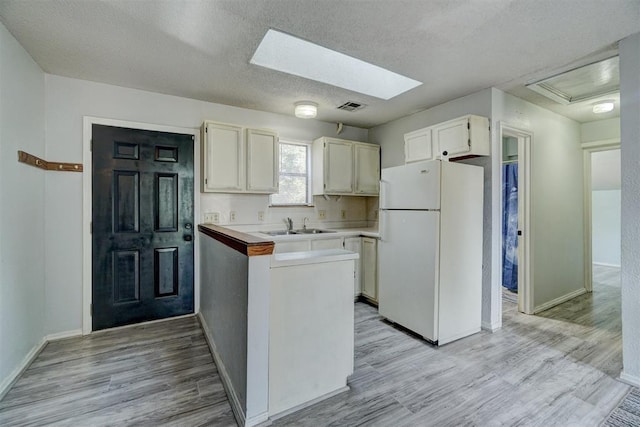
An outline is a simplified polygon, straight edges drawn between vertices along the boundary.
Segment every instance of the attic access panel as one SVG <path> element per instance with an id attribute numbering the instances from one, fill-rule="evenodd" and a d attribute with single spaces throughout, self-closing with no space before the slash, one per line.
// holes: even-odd
<path id="1" fill-rule="evenodd" d="M 590 64 L 526 85 L 530 89 L 540 94 L 561 104 L 567 105 L 591 99 L 608 94 L 619 92 L 619 57 L 615 56 L 601 61 Z"/>

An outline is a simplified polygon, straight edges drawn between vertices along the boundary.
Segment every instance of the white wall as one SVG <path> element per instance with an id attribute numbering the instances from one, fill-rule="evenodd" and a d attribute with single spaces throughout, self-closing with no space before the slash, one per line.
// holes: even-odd
<path id="1" fill-rule="evenodd" d="M 40 157 L 45 157 L 45 142 L 44 73 L 0 23 L 0 391 L 30 351 L 42 342 L 44 333 L 45 285 L 44 216 L 45 171 L 17 162 L 17 150 L 22 150 Z"/>
<path id="2" fill-rule="evenodd" d="M 610 119 L 600 120 L 581 124 L 581 138 L 582 142 L 589 142 L 616 139 L 620 140 L 620 118 L 612 118 Z"/>
<path id="3" fill-rule="evenodd" d="M 591 155 L 592 218 L 592 259 L 594 263 L 616 266 L 620 266 L 620 252 L 621 192 L 620 149 L 594 152 Z"/>
<path id="4" fill-rule="evenodd" d="M 97 83 L 50 75 L 46 75 L 46 110 L 47 114 L 46 135 L 47 159 L 70 162 L 82 162 L 82 116 L 91 116 L 171 126 L 198 128 L 205 119 L 277 130 L 283 139 L 310 141 L 320 136 L 335 136 L 335 124 L 251 110 Z M 46 317 L 47 333 L 75 330 L 81 327 L 82 271 L 82 177 L 78 174 L 52 174 L 47 181 L 47 221 L 46 236 L 48 305 Z M 229 210 L 236 210 L 240 215 L 238 225 L 250 221 L 250 217 L 266 206 L 266 197 L 212 195 L 201 196 L 201 210 L 208 211 L 215 209 L 227 214 Z M 366 141 L 368 131 L 347 126 L 341 134 L 341 138 Z M 274 223 L 289 215 L 291 211 L 274 209 L 266 219 Z M 358 218 L 366 212 L 366 201 L 354 202 L 352 210 Z M 302 212 L 294 212 L 299 220 L 313 212 L 313 208 L 307 208 Z M 246 206 L 248 212 L 255 211 L 244 216 Z M 336 212 L 333 206 L 329 211 Z"/>
<path id="5" fill-rule="evenodd" d="M 640 175 L 637 170 L 640 160 L 640 32 L 621 41 L 619 45 L 620 64 L 621 126 L 622 197 L 621 202 L 622 221 L 621 226 L 621 271 L 622 305 L 623 363 L 621 378 L 640 387 L 640 315 L 638 304 L 640 297 L 640 227 L 637 222 L 640 211 Z"/>
<path id="6" fill-rule="evenodd" d="M 381 144 L 382 167 L 389 167 L 404 164 L 404 134 L 419 129 L 458 117 L 469 114 L 491 117 L 492 89 L 486 89 L 448 102 L 432 108 L 393 121 L 380 126 L 369 129 L 369 142 Z M 492 227 L 500 227 L 499 222 L 495 226 L 495 219 L 492 215 L 492 166 L 490 157 L 480 157 L 473 159 L 465 160 L 464 163 L 479 165 L 484 168 L 483 246 L 483 270 L 482 284 L 483 288 L 482 319 L 483 327 L 487 329 L 494 329 L 500 325 L 501 315 L 492 300 L 492 272 L 495 268 L 495 263 L 492 257 Z M 492 137 L 497 127 L 493 122 L 492 127 Z"/>
<path id="7" fill-rule="evenodd" d="M 621 190 L 606 190 L 592 191 L 592 257 L 593 263 L 612 266 L 620 266 L 621 211 L 620 213 L 621 199 Z"/>
<path id="8" fill-rule="evenodd" d="M 209 261 L 200 264 L 201 274 L 201 314 L 211 335 L 209 339 L 214 342 L 219 357 L 243 412 L 246 412 L 247 394 L 247 345 L 248 281 L 249 257 L 204 234 L 200 233 L 200 244 L 201 256 Z"/>
<path id="9" fill-rule="evenodd" d="M 531 147 L 531 222 L 532 278 L 534 306 L 539 306 L 584 288 L 583 171 L 583 156 L 581 146 L 580 124 L 576 122 L 493 88 L 493 119 L 517 128 L 533 132 Z"/>

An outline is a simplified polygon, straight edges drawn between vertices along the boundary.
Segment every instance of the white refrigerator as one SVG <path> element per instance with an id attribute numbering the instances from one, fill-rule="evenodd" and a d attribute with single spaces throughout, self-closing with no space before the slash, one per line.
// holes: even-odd
<path id="1" fill-rule="evenodd" d="M 381 173 L 380 225 L 380 239 L 378 248 L 379 270 L 378 294 L 379 312 L 383 317 L 420 335 L 430 342 L 441 345 L 478 332 L 481 327 L 483 225 L 483 167 L 436 160 L 413 163 L 401 166 L 383 169 Z"/>

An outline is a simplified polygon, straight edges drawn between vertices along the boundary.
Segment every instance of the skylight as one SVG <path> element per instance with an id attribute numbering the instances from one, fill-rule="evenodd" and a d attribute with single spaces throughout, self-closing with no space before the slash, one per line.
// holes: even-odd
<path id="1" fill-rule="evenodd" d="M 617 56 L 586 65 L 527 85 L 528 88 L 537 92 L 561 104 L 566 105 L 587 100 L 614 93 L 619 91 L 619 59 Z"/>
<path id="2" fill-rule="evenodd" d="M 387 100 L 418 86 L 423 83 L 360 60 L 275 30 L 269 29 L 257 49 L 250 62 L 257 65 L 364 94 Z"/>

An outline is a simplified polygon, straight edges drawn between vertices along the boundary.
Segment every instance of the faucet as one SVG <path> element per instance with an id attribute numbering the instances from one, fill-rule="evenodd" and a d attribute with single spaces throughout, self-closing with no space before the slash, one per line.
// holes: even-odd
<path id="1" fill-rule="evenodd" d="M 303 220 L 303 229 L 306 230 L 306 222 L 310 219 L 307 217 L 306 216 Z"/>
<path id="2" fill-rule="evenodd" d="M 293 222 L 291 218 L 287 217 L 285 221 L 286 221 L 288 231 L 292 231 L 293 227 Z"/>

